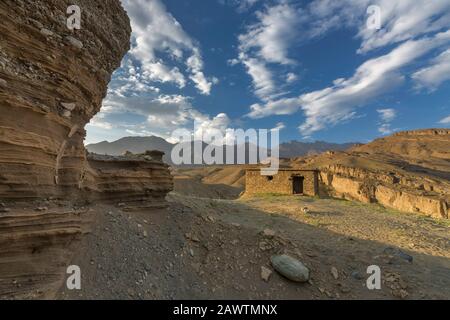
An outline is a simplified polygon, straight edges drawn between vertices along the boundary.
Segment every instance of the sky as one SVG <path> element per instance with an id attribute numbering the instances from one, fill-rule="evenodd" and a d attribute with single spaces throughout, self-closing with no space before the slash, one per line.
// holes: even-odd
<path id="1" fill-rule="evenodd" d="M 252 0 L 121 0 L 130 18 L 133 31 L 130 50 L 113 76 L 101 110 L 87 126 L 86 143 L 117 140 L 122 137 L 156 135 L 175 143 L 173 131 L 181 129 L 225 132 L 226 128 L 280 129 L 281 141 L 365 142 L 403 130 L 450 127 L 450 0 Z"/>

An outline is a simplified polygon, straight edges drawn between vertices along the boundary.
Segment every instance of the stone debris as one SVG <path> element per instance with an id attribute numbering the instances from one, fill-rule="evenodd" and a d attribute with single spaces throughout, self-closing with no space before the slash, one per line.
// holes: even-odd
<path id="1" fill-rule="evenodd" d="M 275 236 L 276 232 L 274 230 L 266 228 L 267 229 L 264 229 L 261 233 L 264 237 L 271 238 L 273 238 Z"/>
<path id="2" fill-rule="evenodd" d="M 334 279 L 337 280 L 339 277 L 339 273 L 336 267 L 333 266 L 331 269 L 331 273 Z"/>
<path id="3" fill-rule="evenodd" d="M 407 298 L 409 295 L 409 294 L 406 290 L 402 289 L 395 289 L 397 290 L 392 290 L 392 294 L 393 296 L 398 298 L 403 299 Z"/>
<path id="4" fill-rule="evenodd" d="M 71 116 L 71 111 L 67 110 L 65 110 L 62 114 L 62 116 L 66 118 L 70 118 Z"/>
<path id="5" fill-rule="evenodd" d="M 395 264 L 397 261 L 395 258 L 399 258 L 411 263 L 413 262 L 413 257 L 399 249 L 392 247 L 388 247 L 384 249 L 383 253 L 394 258 L 390 260 L 391 263 Z"/>
<path id="6" fill-rule="evenodd" d="M 42 28 L 40 31 L 41 34 L 47 37 L 50 37 L 54 35 L 54 33 L 52 31 L 45 28 Z"/>
<path id="7" fill-rule="evenodd" d="M 403 299 L 407 298 L 409 295 L 408 290 L 407 292 L 408 285 L 402 278 L 398 273 L 388 272 L 387 272 L 383 280 L 386 286 L 390 288 L 391 289 L 391 293 L 394 297 L 398 298 Z"/>
<path id="8" fill-rule="evenodd" d="M 351 274 L 351 277 L 357 280 L 363 280 L 364 278 L 361 274 L 361 273 L 357 271 L 353 271 Z"/>
<path id="9" fill-rule="evenodd" d="M 267 282 L 269 281 L 272 274 L 273 273 L 272 270 L 264 266 L 262 266 L 261 269 L 261 276 L 262 280 L 265 280 L 263 281 Z"/>
<path id="10" fill-rule="evenodd" d="M 200 240 L 197 236 L 190 233 L 186 233 L 185 236 L 185 238 L 191 241 L 196 242 L 200 242 Z"/>
<path id="11" fill-rule="evenodd" d="M 309 280 L 310 272 L 308 268 L 304 264 L 298 260 L 288 255 L 285 254 L 281 255 L 276 255 L 271 257 L 271 263 L 275 270 L 288 279 L 297 282 L 306 282 Z"/>
<path id="12" fill-rule="evenodd" d="M 76 104 L 74 103 L 63 103 L 62 101 L 61 105 L 63 108 L 69 111 L 73 111 L 76 107 Z"/>
<path id="13" fill-rule="evenodd" d="M 71 36 L 67 36 L 65 39 L 68 43 L 69 44 L 74 47 L 78 49 L 82 49 L 83 48 L 83 44 L 80 40 L 76 39 L 75 38 Z"/>

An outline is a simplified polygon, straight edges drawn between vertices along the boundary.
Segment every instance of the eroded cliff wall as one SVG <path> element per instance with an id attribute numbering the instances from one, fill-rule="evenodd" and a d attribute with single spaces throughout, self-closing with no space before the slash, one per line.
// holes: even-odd
<path id="1" fill-rule="evenodd" d="M 2 198 L 16 199 L 72 195 L 78 184 L 86 160 L 83 142 L 85 135 L 84 127 L 100 109 L 112 72 L 118 67 L 123 56 L 129 48 L 130 28 L 129 20 L 118 0 L 93 1 L 81 0 L 73 2 L 59 0 L 23 1 L 4 0 L 0 4 L 0 143 L 0 194 Z M 66 10 L 70 4 L 78 4 L 82 10 L 82 29 L 73 31 L 68 29 Z"/>
<path id="2" fill-rule="evenodd" d="M 378 203 L 384 206 L 407 212 L 423 214 L 440 218 L 449 218 L 450 194 L 450 172 L 449 168 L 450 154 L 450 129 L 426 129 L 412 131 L 400 132 L 388 137 L 378 139 L 366 145 L 358 146 L 346 152 L 330 152 L 317 156 L 306 158 L 300 158 L 294 161 L 292 165 L 310 168 L 318 168 L 321 172 L 322 191 L 336 196 L 368 203 Z"/>
<path id="3" fill-rule="evenodd" d="M 119 0 L 1 0 L 0 5 L 0 297 L 23 296 L 27 297 L 46 296 L 64 276 L 70 254 L 70 247 L 85 232 L 92 217 L 89 201 L 98 203 L 109 200 L 129 206 L 149 207 L 162 205 L 166 194 L 172 189 L 172 180 L 167 166 L 160 161 L 143 156 L 127 161 L 88 159 L 83 143 L 85 136 L 85 126 L 100 109 L 113 71 L 120 66 L 121 59 L 129 49 L 131 29 L 129 19 Z M 67 25 L 67 10 L 70 5 L 78 5 L 81 10 L 81 29 L 71 31 Z"/>

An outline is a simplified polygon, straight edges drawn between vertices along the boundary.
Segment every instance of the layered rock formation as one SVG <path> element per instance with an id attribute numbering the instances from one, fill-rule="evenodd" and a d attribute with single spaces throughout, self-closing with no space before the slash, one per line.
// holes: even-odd
<path id="1" fill-rule="evenodd" d="M 12 207 L 9 214 L 0 213 L 0 298 L 51 298 L 53 293 L 60 285 L 69 263 L 73 250 L 81 236 L 89 231 L 90 226 L 93 216 L 88 208 L 74 208 L 70 206 L 53 206 L 44 211 L 37 211 L 30 208 L 24 208 L 22 203 L 20 207 Z"/>
<path id="2" fill-rule="evenodd" d="M 166 206 L 165 198 L 168 192 L 173 189 L 173 180 L 167 165 L 162 162 L 163 153 L 154 151 L 138 155 L 128 155 L 119 157 L 103 156 L 92 154 L 88 156 L 89 164 L 89 168 L 82 183 L 84 189 L 89 190 L 85 195 L 85 199 L 99 199 L 105 202 L 119 203 L 124 210 L 135 210 L 153 208 L 162 208 Z"/>
<path id="3" fill-rule="evenodd" d="M 79 182 L 87 162 L 83 142 L 85 135 L 84 127 L 100 109 L 112 73 L 120 64 L 122 58 L 129 48 L 130 28 L 129 20 L 118 0 L 107 0 L 96 3 L 88 0 L 76 1 L 82 11 L 82 29 L 73 31 L 68 30 L 66 11 L 70 2 L 61 0 L 21 1 L 5 0 L 0 3 L 0 32 L 1 36 L 0 67 L 1 90 L 0 97 L 0 197 L 9 199 L 38 198 L 52 196 L 64 197 L 73 195 L 79 188 Z"/>
<path id="4" fill-rule="evenodd" d="M 125 203 L 129 208 L 135 205 L 143 207 L 161 206 L 165 196 L 172 188 L 172 181 L 167 166 L 158 159 L 149 159 L 144 156 L 131 159 L 88 159 L 83 143 L 85 136 L 85 126 L 100 109 L 112 74 L 129 48 L 131 29 L 129 19 L 118 0 L 93 1 L 89 0 L 1 0 L 0 8 L 0 200 L 0 296 L 29 295 L 33 287 L 45 291 L 62 279 L 70 254 L 69 245 L 87 230 L 84 226 L 89 216 L 89 209 L 78 209 L 85 200 L 112 200 Z M 82 9 L 81 29 L 72 31 L 67 26 L 67 8 L 74 3 Z"/>
<path id="5" fill-rule="evenodd" d="M 322 191 L 336 196 L 368 203 L 376 203 L 405 212 L 420 213 L 440 218 L 448 218 L 450 203 L 450 129 L 429 129 L 423 130 L 401 132 L 389 137 L 378 139 L 366 145 L 356 147 L 347 152 L 331 152 L 314 157 L 296 159 L 292 165 L 310 168 L 318 168 L 321 172 Z"/>

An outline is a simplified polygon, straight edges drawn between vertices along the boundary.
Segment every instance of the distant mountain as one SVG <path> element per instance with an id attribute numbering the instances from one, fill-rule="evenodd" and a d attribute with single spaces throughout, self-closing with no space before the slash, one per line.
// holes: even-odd
<path id="1" fill-rule="evenodd" d="M 322 141 L 318 141 L 310 143 L 306 143 L 297 141 L 293 141 L 289 142 L 280 144 L 280 158 L 293 158 L 302 156 L 319 154 L 328 151 L 343 151 L 348 149 L 352 147 L 360 145 L 359 143 L 344 143 L 342 144 L 330 143 Z"/>
<path id="2" fill-rule="evenodd" d="M 105 141 L 95 144 L 90 144 L 85 147 L 90 152 L 100 154 L 115 155 L 113 156 L 121 155 L 127 151 L 134 153 L 143 153 L 148 150 L 156 150 L 161 151 L 166 153 L 163 159 L 166 163 L 170 163 L 170 156 L 173 145 L 162 138 L 154 136 L 147 137 L 125 137 L 113 142 L 109 142 Z"/>
<path id="3" fill-rule="evenodd" d="M 166 153 L 163 159 L 166 163 L 172 164 L 171 158 L 171 152 L 174 145 L 159 137 L 153 136 L 147 137 L 125 137 L 113 142 L 104 141 L 96 144 L 90 144 L 86 146 L 87 150 L 92 153 L 114 155 L 121 155 L 127 151 L 134 153 L 142 153 L 148 150 L 158 150 Z M 320 141 L 310 143 L 306 143 L 295 141 L 280 144 L 280 158 L 293 158 L 301 156 L 317 154 L 329 151 L 338 151 L 345 150 L 356 145 L 355 143 L 337 144 Z M 249 157 L 247 146 L 246 158 L 246 162 L 248 162 Z M 203 143 L 202 151 L 207 145 Z"/>

